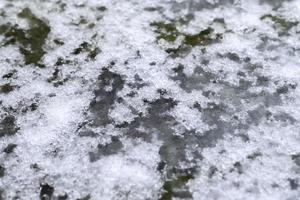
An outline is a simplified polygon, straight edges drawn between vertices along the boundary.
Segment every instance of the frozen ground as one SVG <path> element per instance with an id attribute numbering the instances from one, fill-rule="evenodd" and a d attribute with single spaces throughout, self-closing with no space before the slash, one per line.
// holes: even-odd
<path id="1" fill-rule="evenodd" d="M 300 22 L 300 0 L 90 0 L 0 0 L 0 199 L 85 200 L 160 200 L 181 199 L 214 200 L 300 200 Z"/>

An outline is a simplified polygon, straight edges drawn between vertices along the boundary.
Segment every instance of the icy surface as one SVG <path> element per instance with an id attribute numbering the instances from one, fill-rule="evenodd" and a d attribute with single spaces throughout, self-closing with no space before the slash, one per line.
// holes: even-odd
<path id="1" fill-rule="evenodd" d="M 294 0 L 67 0 L 0 0 L 0 199 L 107 200 L 111 199 L 146 200 L 194 199 L 199 200 L 240 200 L 244 199 L 279 200 L 300 200 L 300 45 L 300 0 Z"/>

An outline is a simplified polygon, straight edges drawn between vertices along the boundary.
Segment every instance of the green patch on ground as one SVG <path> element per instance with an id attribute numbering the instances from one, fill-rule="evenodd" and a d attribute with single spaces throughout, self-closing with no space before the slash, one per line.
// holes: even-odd
<path id="1" fill-rule="evenodd" d="M 177 39 L 181 38 L 180 43 L 177 47 L 173 47 L 167 48 L 164 50 L 171 55 L 171 56 L 176 57 L 187 52 L 192 48 L 190 47 L 201 46 L 206 46 L 211 44 L 220 40 L 222 36 L 219 34 L 215 34 L 213 28 L 209 27 L 195 34 L 187 34 L 179 31 L 177 27 L 175 22 L 173 23 L 158 22 L 154 22 L 149 25 L 154 28 L 154 32 L 156 33 L 156 37 L 157 41 L 163 40 L 169 43 L 174 43 Z"/>
<path id="2" fill-rule="evenodd" d="M 3 46 L 12 45 L 16 44 L 19 45 L 19 49 L 21 54 L 23 55 L 25 60 L 25 64 L 33 64 L 40 67 L 44 67 L 40 62 L 45 53 L 43 49 L 43 45 L 44 45 L 48 35 L 50 31 L 50 27 L 42 20 L 38 18 L 33 14 L 29 8 L 24 8 L 17 16 L 21 18 L 26 19 L 29 23 L 30 28 L 27 30 L 21 29 L 18 25 L 14 25 L 10 23 L 5 24 L 0 26 L 0 34 L 3 34 L 5 38 Z"/>
<path id="3" fill-rule="evenodd" d="M 150 26 L 155 28 L 155 31 L 154 31 L 157 35 L 157 40 L 163 39 L 164 40 L 169 42 L 173 42 L 177 39 L 180 34 L 175 25 L 175 24 L 170 23 L 158 22 L 154 22 L 150 24 Z"/>
<path id="4" fill-rule="evenodd" d="M 55 65 L 56 66 L 60 66 L 66 64 L 71 64 L 74 62 L 72 60 L 61 58 L 63 57 L 58 57 L 56 62 Z"/>
<path id="5" fill-rule="evenodd" d="M 212 36 L 213 30 L 212 28 L 208 28 L 204 30 L 199 32 L 199 33 L 192 35 L 183 35 L 185 36 L 184 41 L 183 43 L 189 45 L 194 46 L 192 47 L 199 45 L 206 45 L 210 44 L 213 40 Z"/>
<path id="6" fill-rule="evenodd" d="M 176 198 L 187 199 L 192 198 L 192 196 L 191 194 L 186 187 L 186 183 L 187 184 L 189 180 L 193 179 L 193 176 L 189 174 L 185 175 L 181 175 L 174 179 L 166 181 L 163 186 L 163 192 L 160 198 L 160 200 L 173 200 L 171 199 Z"/>
<path id="7" fill-rule="evenodd" d="M 260 19 L 264 21 L 267 20 L 271 20 L 274 24 L 274 28 L 277 29 L 278 29 L 284 33 L 284 32 L 288 31 L 293 27 L 297 25 L 298 25 L 299 22 L 295 21 L 290 21 L 282 17 L 269 14 L 265 15 L 263 15 Z"/>
<path id="8" fill-rule="evenodd" d="M 94 46 L 86 42 L 84 42 L 80 44 L 78 48 L 74 49 L 74 52 L 73 50 L 72 54 L 77 55 L 81 54 L 82 53 L 88 53 L 87 57 L 92 60 L 95 60 L 96 56 L 100 53 L 101 53 L 101 50 L 97 47 L 92 47 Z"/>

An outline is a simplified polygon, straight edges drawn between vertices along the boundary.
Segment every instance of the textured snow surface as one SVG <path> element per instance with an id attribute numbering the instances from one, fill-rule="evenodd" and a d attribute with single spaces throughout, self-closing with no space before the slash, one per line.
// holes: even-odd
<path id="1" fill-rule="evenodd" d="M 208 200 L 296 200 L 300 198 L 300 0 L 87 0 L 0 0 L 0 199 L 85 200 L 156 200 L 185 199 Z"/>

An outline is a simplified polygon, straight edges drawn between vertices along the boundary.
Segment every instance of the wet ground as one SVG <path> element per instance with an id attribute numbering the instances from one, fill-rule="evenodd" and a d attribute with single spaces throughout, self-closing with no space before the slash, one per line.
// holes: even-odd
<path id="1" fill-rule="evenodd" d="M 0 0 L 0 199 L 83 200 L 130 199 L 153 200 L 189 199 L 202 200 L 231 200 L 246 199 L 295 200 L 300 199 L 300 51 L 300 0 L 147 0 L 143 1 L 135 0 Z"/>

